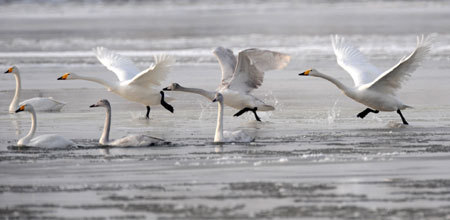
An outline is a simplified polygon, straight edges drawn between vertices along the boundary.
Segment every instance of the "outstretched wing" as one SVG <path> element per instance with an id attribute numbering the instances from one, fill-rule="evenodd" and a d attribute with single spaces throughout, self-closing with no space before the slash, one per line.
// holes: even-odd
<path id="1" fill-rule="evenodd" d="M 175 61 L 173 57 L 165 55 L 160 55 L 162 56 L 155 56 L 155 64 L 138 74 L 130 80 L 129 84 L 133 84 L 143 86 L 157 86 L 161 85 L 161 81 L 165 80 L 169 71 L 171 66 L 173 65 Z"/>
<path id="2" fill-rule="evenodd" d="M 234 71 L 236 67 L 236 58 L 234 55 L 232 50 L 222 47 L 218 47 L 214 49 L 213 53 L 216 57 L 217 58 L 221 68 L 222 76 L 221 84 L 223 85 L 229 83 L 229 82 L 233 76 Z"/>
<path id="3" fill-rule="evenodd" d="M 290 56 L 282 53 L 267 50 L 253 49 L 246 49 L 248 50 L 241 51 L 238 56 L 238 62 L 233 76 L 229 84 L 229 89 L 237 90 L 245 92 L 249 92 L 252 90 L 258 88 L 262 84 L 264 76 L 264 71 L 279 69 L 285 68 L 290 61 Z"/>
<path id="4" fill-rule="evenodd" d="M 336 56 L 337 62 L 340 66 L 350 74 L 354 82 L 355 87 L 368 83 L 372 82 L 381 72 L 373 65 L 372 65 L 360 51 L 349 43 L 342 37 L 336 35 L 331 37 L 332 45 L 334 52 Z"/>
<path id="5" fill-rule="evenodd" d="M 97 47 L 93 49 L 95 53 L 97 58 L 106 68 L 115 73 L 119 81 L 123 81 L 128 80 L 132 78 L 140 72 L 136 66 L 130 59 L 119 54 L 113 52 L 103 47 Z"/>
<path id="6" fill-rule="evenodd" d="M 388 93 L 394 95 L 397 89 L 401 88 L 402 83 L 410 77 L 411 73 L 415 71 L 421 64 L 428 54 L 435 36 L 434 34 L 425 37 L 422 35 L 421 37 L 417 36 L 417 45 L 415 50 L 408 56 L 401 58 L 399 62 L 394 66 L 382 74 L 377 78 L 370 84 L 369 83 L 368 89 L 376 90 L 384 93 Z"/>

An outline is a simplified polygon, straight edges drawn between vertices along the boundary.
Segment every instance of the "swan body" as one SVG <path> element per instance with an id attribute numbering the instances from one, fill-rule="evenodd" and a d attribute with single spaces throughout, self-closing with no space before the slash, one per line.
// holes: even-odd
<path id="1" fill-rule="evenodd" d="M 337 60 L 338 64 L 350 74 L 354 82 L 354 87 L 349 87 L 343 84 L 332 77 L 324 74 L 314 69 L 311 69 L 299 74 L 305 76 L 313 76 L 325 79 L 336 85 L 344 94 L 356 101 L 369 107 L 357 115 L 357 117 L 364 118 L 369 112 L 376 113 L 380 111 L 397 111 L 402 120 L 403 124 L 408 124 L 400 111 L 411 107 L 401 102 L 395 95 L 397 90 L 401 87 L 402 83 L 409 78 L 410 74 L 418 68 L 429 52 L 434 36 L 434 35 L 418 37 L 416 49 L 409 55 L 402 58 L 396 65 L 384 72 L 379 71 L 375 66 L 368 62 L 362 53 L 357 49 L 351 45 L 342 38 L 336 35 L 332 37 L 332 44 Z"/>
<path id="2" fill-rule="evenodd" d="M 16 87 L 15 94 L 12 101 L 11 102 L 9 107 L 9 111 L 10 113 L 14 113 L 16 109 L 20 106 L 27 104 L 31 104 L 34 108 L 35 111 L 44 111 L 48 112 L 53 111 L 60 111 L 65 104 L 65 103 L 56 100 L 51 97 L 37 97 L 26 100 L 19 103 L 21 92 L 21 79 L 20 75 L 19 70 L 16 66 L 13 66 L 6 71 L 5 74 L 9 73 L 14 74 L 16 82 Z"/>
<path id="3" fill-rule="evenodd" d="M 107 90 L 131 101 L 143 104 L 147 107 L 146 117 L 149 118 L 150 106 L 161 105 L 173 114 L 174 108 L 165 101 L 171 102 L 172 98 L 164 96 L 164 93 L 156 88 L 166 77 L 170 67 L 174 62 L 173 58 L 169 56 L 163 56 L 155 57 L 155 64 L 143 71 L 139 71 L 133 62 L 129 58 L 122 56 L 102 47 L 97 47 L 94 50 L 99 61 L 110 70 L 116 74 L 118 80 L 111 82 L 95 77 L 82 76 L 69 72 L 58 78 L 58 80 L 86 80 L 100 84 L 107 88 Z"/>
<path id="4" fill-rule="evenodd" d="M 42 135 L 35 137 L 34 136 L 37 126 L 37 119 L 35 111 L 31 104 L 26 104 L 21 106 L 14 112 L 18 112 L 25 111 L 30 112 L 32 121 L 31 129 L 27 135 L 19 140 L 17 143 L 18 146 L 25 146 L 45 148 L 65 148 L 75 146 L 73 142 L 67 139 L 62 136 L 54 134 L 50 134 Z"/>
<path id="5" fill-rule="evenodd" d="M 223 131 L 223 112 L 224 98 L 222 94 L 217 92 L 212 101 L 218 103 L 218 112 L 216 129 L 215 133 L 214 142 L 220 142 L 218 143 L 229 142 L 236 142 L 241 143 L 250 142 L 254 141 L 254 137 L 249 136 L 245 131 L 240 130 L 231 132 L 227 131 Z"/>
<path id="6" fill-rule="evenodd" d="M 264 76 L 264 71 L 266 71 L 284 68 L 290 61 L 290 56 L 280 53 L 267 50 L 253 49 L 248 49 L 240 52 L 237 59 L 231 50 L 222 47 L 218 47 L 213 52 L 217 58 L 221 67 L 222 75 L 221 85 L 214 92 L 201 89 L 181 87 L 178 83 L 174 83 L 162 90 L 168 91 L 180 91 L 194 93 L 201 95 L 212 101 L 216 92 L 221 93 L 224 98 L 224 104 L 239 110 L 241 110 L 233 116 L 239 116 L 245 112 L 250 111 L 254 113 L 256 120 L 261 121 L 255 111 L 271 111 L 275 109 L 274 107 L 266 104 L 261 100 L 251 94 L 252 90 L 257 88 L 262 84 Z"/>
<path id="7" fill-rule="evenodd" d="M 146 135 L 131 135 L 112 141 L 109 140 L 109 136 L 111 124 L 111 106 L 108 100 L 103 99 L 92 105 L 91 104 L 90 108 L 97 107 L 102 107 L 106 108 L 106 115 L 103 132 L 99 140 L 99 144 L 107 146 L 126 147 L 131 146 L 135 147 L 139 147 L 159 145 L 166 143 L 164 140 Z"/>

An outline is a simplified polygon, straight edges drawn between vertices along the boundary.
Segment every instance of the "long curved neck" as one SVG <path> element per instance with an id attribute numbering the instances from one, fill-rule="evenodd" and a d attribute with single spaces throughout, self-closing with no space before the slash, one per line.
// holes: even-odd
<path id="1" fill-rule="evenodd" d="M 81 76 L 75 76 L 77 77 L 73 79 L 79 79 L 95 82 L 104 86 L 110 90 L 114 90 L 117 86 L 101 79 L 95 77 Z"/>
<path id="2" fill-rule="evenodd" d="M 222 142 L 223 140 L 223 101 L 219 101 L 218 104 L 218 110 L 217 123 L 215 135 L 214 140 L 214 142 Z"/>
<path id="3" fill-rule="evenodd" d="M 319 77 L 325 79 L 329 81 L 335 85 L 341 90 L 345 93 L 346 93 L 351 90 L 346 86 L 334 78 L 330 76 L 320 73 L 317 73 L 313 75 L 310 76 L 312 76 Z"/>
<path id="4" fill-rule="evenodd" d="M 26 145 L 34 136 L 36 129 L 37 125 L 37 121 L 36 114 L 34 110 L 35 109 L 30 109 L 29 111 L 31 115 L 31 120 L 32 120 L 31 124 L 31 128 L 27 135 L 19 140 L 18 143 L 19 146 L 24 145 Z"/>
<path id="5" fill-rule="evenodd" d="M 212 101 L 214 98 L 215 94 L 214 92 L 210 92 L 202 89 L 194 88 L 190 88 L 179 86 L 180 87 L 176 90 L 174 91 L 180 91 L 192 93 L 198 94 L 203 96 L 207 98 Z"/>
<path id="6" fill-rule="evenodd" d="M 109 137 L 111 122 L 111 108 L 108 104 L 106 107 L 106 115 L 104 124 L 104 128 L 101 136 L 99 140 L 99 143 L 103 145 L 105 145 L 109 143 Z"/>
<path id="7" fill-rule="evenodd" d="M 17 72 L 18 73 L 14 73 L 14 75 L 16 82 L 16 87 L 14 96 L 11 102 L 9 108 L 9 112 L 13 114 L 18 107 L 19 102 L 20 98 L 21 86 L 21 79 L 19 73 Z"/>

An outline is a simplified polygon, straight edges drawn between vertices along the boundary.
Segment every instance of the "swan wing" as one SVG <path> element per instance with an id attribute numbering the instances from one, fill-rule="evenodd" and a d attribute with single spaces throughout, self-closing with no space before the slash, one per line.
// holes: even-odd
<path id="1" fill-rule="evenodd" d="M 161 145 L 169 142 L 166 142 L 162 139 L 154 137 L 147 135 L 131 135 L 118 139 L 108 144 L 108 145 L 112 146 L 121 147 L 141 147 L 150 146 Z"/>
<path id="2" fill-rule="evenodd" d="M 67 139 L 62 136 L 55 134 L 44 134 L 46 135 L 41 135 L 34 138 L 25 146 L 39 147 L 42 148 L 65 148 L 75 146 L 75 143 L 70 140 Z"/>
<path id="3" fill-rule="evenodd" d="M 264 76 L 264 71 L 279 69 L 284 68 L 288 64 L 290 60 L 290 56 L 282 53 L 267 50 L 253 49 L 247 49 L 239 53 L 237 65 L 233 76 L 229 84 L 229 88 L 235 90 L 247 92 L 257 88 L 262 84 Z"/>
<path id="4" fill-rule="evenodd" d="M 22 101 L 19 105 L 20 106 L 27 104 L 31 104 L 37 112 L 38 111 L 60 111 L 61 109 L 66 103 L 56 100 L 51 97 L 36 97 L 26 100 Z"/>
<path id="5" fill-rule="evenodd" d="M 119 81 L 123 81 L 128 80 L 132 78 L 140 72 L 132 60 L 128 58 L 109 50 L 109 49 L 102 47 L 97 47 L 93 49 L 95 53 L 97 58 L 106 68 L 115 73 Z"/>
<path id="6" fill-rule="evenodd" d="M 161 81 L 165 80 L 169 71 L 171 66 L 173 65 L 175 61 L 173 57 L 171 56 L 163 55 L 159 55 L 161 56 L 155 56 L 155 64 L 154 64 L 147 69 L 143 71 L 135 76 L 130 80 L 129 84 L 133 84 L 143 86 L 157 86 L 161 85 Z"/>
<path id="7" fill-rule="evenodd" d="M 218 47 L 214 49 L 213 53 L 216 57 L 220 65 L 221 70 L 222 74 L 222 79 L 221 84 L 223 85 L 228 84 L 232 77 L 233 77 L 234 69 L 235 71 L 237 61 L 235 56 L 234 55 L 232 50 L 222 47 Z"/>
<path id="8" fill-rule="evenodd" d="M 422 36 L 417 38 L 417 45 L 415 50 L 408 56 L 401 58 L 399 62 L 394 66 L 382 74 L 372 82 L 368 85 L 368 89 L 376 90 L 384 93 L 388 93 L 394 95 L 396 90 L 400 88 L 403 82 L 407 80 L 414 71 L 420 66 L 422 62 L 426 57 L 430 50 L 435 35 L 432 34 L 426 37 Z"/>
<path id="9" fill-rule="evenodd" d="M 354 82 L 355 87 L 368 83 L 372 82 L 381 72 L 373 65 L 369 62 L 366 58 L 358 49 L 353 46 L 342 37 L 336 35 L 331 37 L 332 45 L 338 64 L 345 70 L 350 74 Z"/>

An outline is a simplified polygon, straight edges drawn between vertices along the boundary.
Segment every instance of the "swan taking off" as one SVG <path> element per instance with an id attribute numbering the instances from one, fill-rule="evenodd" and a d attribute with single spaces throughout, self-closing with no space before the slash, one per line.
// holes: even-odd
<path id="1" fill-rule="evenodd" d="M 26 104 L 30 104 L 33 105 L 35 110 L 38 111 L 60 111 L 61 109 L 65 104 L 65 103 L 56 100 L 51 97 L 37 97 L 29 99 L 24 101 L 19 104 L 20 97 L 21 91 L 21 80 L 19 71 L 18 67 L 14 66 L 8 69 L 5 73 L 6 74 L 11 73 L 9 74 L 14 74 L 14 75 L 16 82 L 16 87 L 15 94 L 11 102 L 9 107 L 9 111 L 10 113 L 14 113 L 16 109 L 17 109 L 19 105 L 21 106 Z"/>
<path id="2" fill-rule="evenodd" d="M 351 45 L 342 38 L 336 35 L 332 37 L 332 45 L 339 65 L 349 73 L 353 79 L 355 85 L 351 88 L 346 86 L 332 77 L 321 73 L 315 69 L 311 69 L 299 74 L 305 76 L 313 76 L 323 78 L 336 85 L 346 95 L 356 101 L 369 107 L 357 115 L 357 117 L 364 118 L 369 112 L 376 113 L 380 111 L 396 111 L 401 117 L 403 124 L 407 125 L 408 123 L 402 115 L 401 110 L 411 107 L 404 104 L 395 97 L 395 93 L 401 86 L 404 81 L 410 77 L 410 74 L 416 70 L 429 52 L 435 35 L 417 37 L 417 44 L 416 48 L 411 54 L 400 59 L 398 63 L 391 68 L 384 72 L 379 71 L 375 66 L 368 62 L 362 53 L 356 48 Z"/>
<path id="3" fill-rule="evenodd" d="M 20 106 L 15 112 L 17 113 L 22 111 L 26 111 L 30 113 L 32 122 L 30 131 L 26 136 L 20 139 L 17 143 L 18 146 L 25 146 L 45 148 L 64 148 L 74 146 L 76 145 L 73 142 L 59 135 L 54 134 L 50 134 L 34 137 L 35 132 L 37 127 L 37 119 L 35 111 L 31 104 L 26 104 Z"/>
<path id="4" fill-rule="evenodd" d="M 98 59 L 103 65 L 116 74 L 118 81 L 108 82 L 100 78 L 93 77 L 81 76 L 69 72 L 58 78 L 58 80 L 73 80 L 78 79 L 90 81 L 98 83 L 106 87 L 110 91 L 128 100 L 143 104 L 146 106 L 147 110 L 146 117 L 149 118 L 150 110 L 150 106 L 162 104 L 161 105 L 173 114 L 174 108 L 165 101 L 173 100 L 167 96 L 165 100 L 163 92 L 154 87 L 160 86 L 160 82 L 164 80 L 169 72 L 170 66 L 174 63 L 174 59 L 170 56 L 155 56 L 155 64 L 144 70 L 140 71 L 136 66 L 129 58 L 122 56 L 102 47 L 97 47 L 94 50 Z"/>
<path id="5" fill-rule="evenodd" d="M 111 124 L 111 106 L 108 100 L 103 99 L 92 105 L 91 104 L 90 108 L 97 107 L 102 107 L 106 108 L 106 115 L 104 127 L 102 134 L 99 140 L 100 145 L 112 146 L 125 147 L 131 146 L 138 147 L 158 145 L 168 143 L 164 141 L 164 140 L 146 135 L 130 135 L 110 142 L 109 137 L 110 130 Z"/>
<path id="6" fill-rule="evenodd" d="M 222 47 L 218 47 L 213 52 L 217 58 L 221 67 L 222 75 L 221 83 L 215 92 L 201 89 L 181 87 L 178 83 L 174 83 L 162 90 L 168 91 L 180 91 L 194 93 L 201 95 L 213 101 L 216 92 L 221 93 L 224 97 L 224 103 L 229 106 L 239 110 L 234 116 L 237 117 L 248 111 L 253 112 L 257 121 L 261 121 L 256 112 L 257 110 L 262 111 L 273 111 L 274 107 L 266 104 L 261 100 L 250 94 L 251 90 L 258 88 L 262 84 L 264 76 L 264 71 L 266 71 L 285 68 L 290 60 L 290 56 L 285 54 L 280 53 L 267 50 L 253 49 L 247 49 L 240 52 L 237 59 L 231 50 Z"/>
<path id="7" fill-rule="evenodd" d="M 232 132 L 224 131 L 223 130 L 223 110 L 224 98 L 222 94 L 220 93 L 216 93 L 212 100 L 212 102 L 217 102 L 218 104 L 218 110 L 217 123 L 215 135 L 214 140 L 214 142 L 235 142 L 242 143 L 254 141 L 254 137 L 249 136 L 248 134 L 241 130 Z"/>

